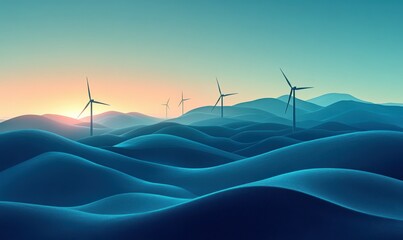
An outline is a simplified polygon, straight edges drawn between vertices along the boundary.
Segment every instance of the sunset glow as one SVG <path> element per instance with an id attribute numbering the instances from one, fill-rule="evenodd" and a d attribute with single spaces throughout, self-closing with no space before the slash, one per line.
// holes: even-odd
<path id="1" fill-rule="evenodd" d="M 314 1 L 302 4 L 298 0 L 287 3 L 259 1 L 255 2 L 237 1 L 228 5 L 223 2 L 203 1 L 196 3 L 181 1 L 171 4 L 165 1 L 95 1 L 66 1 L 62 3 L 51 1 L 39 1 L 34 4 L 30 1 L 3 1 L 0 6 L 0 98 L 2 105 L 0 119 L 8 118 L 23 114 L 38 114 L 53 113 L 77 117 L 87 101 L 85 78 L 89 77 L 94 98 L 110 103 L 110 107 L 96 105 L 95 113 L 111 110 L 125 112 L 140 112 L 159 117 L 164 116 L 164 108 L 160 105 L 171 97 L 171 118 L 180 115 L 179 104 L 181 91 L 192 100 L 186 103 L 186 111 L 201 106 L 214 104 L 218 94 L 215 84 L 216 76 L 222 83 L 223 89 L 241 93 L 225 102 L 229 105 L 248 100 L 266 97 L 277 97 L 288 93 L 279 70 L 282 66 L 296 85 L 302 82 L 316 87 L 311 91 L 300 93 L 298 97 L 305 99 L 317 96 L 326 92 L 346 92 L 358 97 L 376 102 L 403 102 L 401 93 L 403 69 L 399 67 L 403 57 L 401 45 L 403 35 L 395 29 L 393 23 L 402 22 L 401 5 L 392 3 L 379 5 L 375 2 L 363 5 L 346 0 L 338 4 L 318 4 Z M 381 16 L 375 14 L 380 7 L 385 14 Z"/>

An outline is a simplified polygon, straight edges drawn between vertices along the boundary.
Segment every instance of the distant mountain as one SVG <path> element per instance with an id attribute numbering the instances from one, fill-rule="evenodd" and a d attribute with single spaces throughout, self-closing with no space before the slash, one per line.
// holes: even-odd
<path id="1" fill-rule="evenodd" d="M 180 117 L 173 119 L 168 120 L 174 122 L 185 124 L 191 124 L 202 123 L 202 125 L 221 125 L 231 123 L 235 121 L 239 121 L 266 122 L 272 120 L 281 123 L 288 123 L 288 120 L 280 117 L 272 113 L 262 110 L 256 108 L 252 108 L 235 106 L 224 106 L 224 115 L 225 119 L 221 119 L 220 114 L 221 108 L 217 107 L 212 110 L 212 106 L 204 106 L 192 110 L 188 112 L 184 115 Z"/>
<path id="2" fill-rule="evenodd" d="M 299 117 L 302 121 L 313 120 L 325 122 L 336 122 L 343 123 L 349 125 L 354 124 L 355 127 L 357 127 L 359 123 L 368 123 L 366 122 L 379 123 L 393 125 L 402 127 L 403 125 L 401 119 L 403 119 L 403 107 L 390 106 L 386 106 L 377 104 L 372 104 L 353 101 L 340 101 L 322 109 L 318 111 L 306 114 Z"/>
<path id="3" fill-rule="evenodd" d="M 352 101 L 365 103 L 369 103 L 369 102 L 359 99 L 349 94 L 341 93 L 328 93 L 308 100 L 308 102 L 316 104 L 320 106 L 326 107 L 337 102 L 344 101 Z"/>
<path id="4" fill-rule="evenodd" d="M 403 103 L 384 103 L 381 105 L 390 106 L 396 106 L 403 107 Z"/>
<path id="5" fill-rule="evenodd" d="M 279 99 L 271 98 L 261 98 L 263 99 L 259 99 L 241 103 L 234 105 L 236 107 L 240 107 L 257 109 L 265 111 L 276 115 L 283 118 L 292 119 L 292 108 L 291 110 L 290 106 L 287 112 L 285 112 L 287 105 L 286 101 L 288 100 L 283 101 Z M 308 103 L 309 107 L 304 107 L 305 103 L 301 100 L 297 99 L 297 108 L 296 110 L 298 115 L 300 114 L 304 114 L 312 111 L 313 110 L 318 110 L 322 108 L 318 106 Z"/>
<path id="6" fill-rule="evenodd" d="M 321 106 L 311 102 L 302 100 L 297 98 L 296 97 L 296 102 L 297 108 L 310 112 L 319 110 L 322 108 Z M 288 102 L 289 96 L 290 95 L 284 95 L 279 97 L 278 98 L 278 99 L 286 103 Z M 291 107 L 293 105 L 293 101 L 291 98 L 290 103 Z"/>
<path id="7" fill-rule="evenodd" d="M 153 117 L 137 112 L 130 112 L 125 114 L 132 116 L 133 117 L 143 118 L 147 118 L 152 119 L 159 120 L 161 119 Z"/>
<path id="8" fill-rule="evenodd" d="M 147 125 L 154 124 L 160 121 L 160 119 L 149 116 L 139 113 L 135 112 L 127 113 L 123 113 L 115 111 L 109 111 L 94 116 L 94 122 L 98 123 L 106 127 L 118 129 L 119 128 L 124 128 L 133 126 L 138 125 Z M 89 116 L 81 119 L 83 121 L 88 122 L 90 117 Z"/>
<path id="9" fill-rule="evenodd" d="M 18 117 L 13 118 L 0 123 L 0 132 L 5 132 L 19 130 L 30 129 L 43 130 L 55 133 L 62 136 L 72 139 L 78 139 L 89 136 L 89 132 L 88 127 L 67 124 L 53 120 L 47 117 L 36 115 L 23 115 Z M 94 128 L 94 134 L 99 134 L 103 133 L 107 130 L 105 129 Z"/>
<path id="10" fill-rule="evenodd" d="M 64 124 L 73 125 L 79 125 L 83 123 L 82 121 L 77 119 L 68 117 L 66 116 L 54 114 L 44 114 L 42 116 L 54 121 Z"/>
<path id="11" fill-rule="evenodd" d="M 204 106 L 191 110 L 180 117 L 164 120 L 135 112 L 123 113 L 115 111 L 105 112 L 94 116 L 94 123 L 95 135 L 107 133 L 120 135 L 148 125 L 152 125 L 161 122 L 182 124 L 196 126 L 240 126 L 259 123 L 272 123 L 290 126 L 292 122 L 292 105 L 285 113 L 288 97 L 284 95 L 278 98 L 265 98 L 244 102 L 231 106 L 224 106 L 224 118 L 220 118 L 220 105 L 212 110 L 212 106 Z M 347 98 L 352 100 L 342 100 L 325 107 L 309 102 L 315 100 L 304 101 L 296 98 L 297 124 L 298 128 L 309 128 L 329 122 L 347 125 L 361 130 L 366 129 L 403 129 L 403 107 L 369 103 L 347 94 L 332 93 L 321 96 L 314 99 L 333 98 L 334 101 Z M 88 137 L 90 117 L 79 119 L 53 114 L 43 115 L 26 115 L 0 122 L 0 132 L 27 129 L 36 129 L 48 131 L 73 139 Z M 358 128 L 360 123 L 366 124 L 366 128 Z"/>
<path id="12" fill-rule="evenodd" d="M 90 122 L 82 122 L 75 125 L 78 125 L 76 126 L 90 127 Z M 104 125 L 94 122 L 93 124 L 93 128 L 108 128 L 104 126 Z"/>

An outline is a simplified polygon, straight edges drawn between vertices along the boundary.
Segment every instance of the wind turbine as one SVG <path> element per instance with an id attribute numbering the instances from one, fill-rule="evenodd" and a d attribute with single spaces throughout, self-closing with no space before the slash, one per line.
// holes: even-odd
<path id="1" fill-rule="evenodd" d="M 178 106 L 178 108 L 181 104 L 182 106 L 182 116 L 184 113 L 184 102 L 190 100 L 190 98 L 188 98 L 184 99 L 183 95 L 183 91 L 182 90 L 182 95 L 181 100 Z"/>
<path id="2" fill-rule="evenodd" d="M 221 118 L 223 118 L 223 113 L 224 101 L 224 97 L 225 97 L 237 94 L 238 93 L 235 93 L 223 94 L 221 90 L 220 85 L 217 78 L 216 79 L 216 80 L 220 96 L 219 97 L 217 101 L 211 111 L 215 110 L 214 109 L 217 105 L 220 100 L 221 100 Z"/>
<path id="3" fill-rule="evenodd" d="M 168 109 L 170 109 L 169 106 L 170 97 L 165 104 L 161 104 L 164 106 L 165 106 L 166 110 L 166 118 L 168 118 Z"/>
<path id="4" fill-rule="evenodd" d="M 109 104 L 103 103 L 95 100 L 91 97 L 90 86 L 89 88 L 88 76 L 87 79 L 87 87 L 88 91 L 89 101 L 86 105 L 82 111 L 79 115 L 78 118 L 80 117 L 82 113 L 83 113 L 86 109 L 90 104 L 90 112 L 91 114 L 90 119 L 90 135 L 93 136 L 93 103 L 97 104 L 108 105 L 109 107 Z"/>
<path id="5" fill-rule="evenodd" d="M 287 112 L 289 105 L 291 97 L 292 95 L 293 97 L 293 130 L 295 133 L 296 127 L 296 101 L 295 92 L 299 90 L 301 90 L 313 88 L 314 87 L 300 87 L 292 86 L 290 82 L 286 76 L 281 68 L 280 69 L 280 70 L 282 73 L 289 86 L 291 89 L 288 100 L 287 105 L 285 112 Z"/>

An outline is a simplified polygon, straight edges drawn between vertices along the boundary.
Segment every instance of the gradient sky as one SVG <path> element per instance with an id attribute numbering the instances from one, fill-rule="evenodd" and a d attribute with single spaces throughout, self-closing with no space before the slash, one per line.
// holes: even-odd
<path id="1" fill-rule="evenodd" d="M 213 105 L 218 97 L 215 81 L 217 75 L 225 92 L 240 92 L 240 94 L 226 99 L 228 104 L 265 97 L 276 97 L 287 94 L 289 90 L 279 70 L 281 66 L 293 84 L 301 86 L 315 86 L 312 90 L 298 92 L 300 98 L 307 99 L 329 92 L 345 92 L 366 100 L 377 102 L 403 102 L 403 27 L 403 1 L 308 1 L 279 1 L 194 0 L 190 1 L 160 0 L 129 1 L 117 0 L 110 1 L 96 0 L 48 0 L 1 0 L 0 6 L 0 118 L 7 118 L 19 115 L 53 113 L 76 117 L 87 102 L 85 77 L 89 76 L 93 97 L 97 100 L 111 103 L 112 107 L 96 106 L 95 113 L 111 110 L 126 112 L 134 111 L 157 116 L 164 116 L 163 102 L 171 98 L 171 116 L 178 116 L 181 110 L 177 107 L 182 89 L 186 97 L 192 98 L 186 105 L 187 110 L 203 105 Z"/>

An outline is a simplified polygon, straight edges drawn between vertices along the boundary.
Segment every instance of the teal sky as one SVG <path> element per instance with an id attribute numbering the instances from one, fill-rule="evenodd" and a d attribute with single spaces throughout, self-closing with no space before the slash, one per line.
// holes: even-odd
<path id="1" fill-rule="evenodd" d="M 52 112 L 70 115 L 78 114 L 85 103 L 85 76 L 89 75 L 94 92 L 99 99 L 111 102 L 114 108 L 101 110 L 137 111 L 160 116 L 164 114 L 161 103 L 171 96 L 174 108 L 172 115 L 180 113 L 176 107 L 181 90 L 192 99 L 187 108 L 214 104 L 218 95 L 214 81 L 216 76 L 220 79 L 224 91 L 241 93 L 228 100 L 228 104 L 264 97 L 276 97 L 289 91 L 279 70 L 281 66 L 292 83 L 298 86 L 315 86 L 314 90 L 300 91 L 298 97 L 306 99 L 330 92 L 345 92 L 366 100 L 377 102 L 403 102 L 403 47 L 403 1 L 220 1 L 176 1 L 172 0 L 148 1 L 56 0 L 49 1 L 1 0 L 0 5 L 0 99 L 2 103 L 9 102 L 0 117 L 8 117 L 25 113 L 39 113 Z M 56 107 L 65 104 L 66 95 L 72 98 L 65 110 Z"/>

